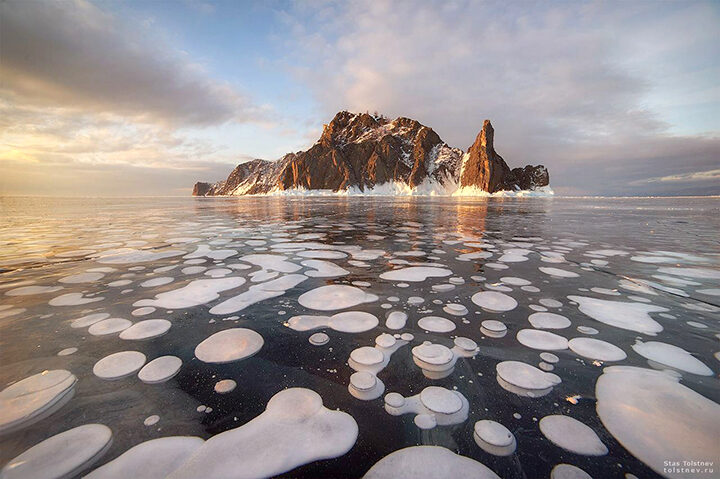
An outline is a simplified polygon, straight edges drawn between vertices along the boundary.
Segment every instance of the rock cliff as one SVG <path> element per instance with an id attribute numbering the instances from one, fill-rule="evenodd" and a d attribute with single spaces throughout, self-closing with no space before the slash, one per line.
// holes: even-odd
<path id="1" fill-rule="evenodd" d="M 466 153 L 443 142 L 434 130 L 412 119 L 401 117 L 394 120 L 368 114 L 358 114 L 342 111 L 337 114 L 329 124 L 325 125 L 320 139 L 308 150 L 288 154 L 275 162 L 257 159 L 238 165 L 225 180 L 215 183 L 197 182 L 193 189 L 193 196 L 240 195 L 278 193 L 296 190 L 319 190 L 365 192 L 384 191 L 402 194 L 450 194 L 461 189 L 491 193 L 502 191 L 532 190 L 549 184 L 549 174 L 543 165 L 511 169 L 493 147 L 494 131 L 489 119 L 485 121 L 482 129 Z"/>

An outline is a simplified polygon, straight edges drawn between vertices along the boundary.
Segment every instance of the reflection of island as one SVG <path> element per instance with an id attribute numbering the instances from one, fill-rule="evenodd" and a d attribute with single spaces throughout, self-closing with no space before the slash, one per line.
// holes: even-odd
<path id="1" fill-rule="evenodd" d="M 193 196 L 328 193 L 407 195 L 483 195 L 494 193 L 510 194 L 535 190 L 548 193 L 549 173 L 543 165 L 511 169 L 494 149 L 493 142 L 494 130 L 488 119 L 467 152 L 446 145 L 433 130 L 412 119 L 401 117 L 392 121 L 382 116 L 355 114 L 343 110 L 327 125 L 319 140 L 308 150 L 286 155 L 278 161 L 254 160 L 238 165 L 225 180 L 214 184 L 199 182 L 194 185 Z"/>

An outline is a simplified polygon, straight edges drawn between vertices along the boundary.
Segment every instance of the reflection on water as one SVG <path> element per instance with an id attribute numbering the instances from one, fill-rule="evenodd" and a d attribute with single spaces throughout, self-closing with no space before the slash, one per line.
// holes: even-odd
<path id="1" fill-rule="evenodd" d="M 266 198 L 0 199 L 0 402 L 0 462 L 9 478 L 18 455 L 51 436 L 88 424 L 104 424 L 113 432 L 109 450 L 105 428 L 76 430 L 78 443 L 99 445 L 75 466 L 87 473 L 147 440 L 175 436 L 217 437 L 214 443 L 179 439 L 151 452 L 173 477 L 224 476 L 240 461 L 251 475 L 279 474 L 283 477 L 359 477 L 388 454 L 413 445 L 438 445 L 471 459 L 468 474 L 479 461 L 501 477 L 546 477 L 560 463 L 575 465 L 595 477 L 655 476 L 662 457 L 718 461 L 718 338 L 720 263 L 717 236 L 720 207 L 718 199 L 316 198 Z M 457 456 L 420 449 L 407 453 L 420 460 L 457 461 Z M 67 452 L 50 441 L 22 467 L 37 461 L 37 455 L 66 457 Z M 310 447 L 291 438 L 314 438 Z M 577 421 L 554 420 L 555 415 L 566 415 Z"/>

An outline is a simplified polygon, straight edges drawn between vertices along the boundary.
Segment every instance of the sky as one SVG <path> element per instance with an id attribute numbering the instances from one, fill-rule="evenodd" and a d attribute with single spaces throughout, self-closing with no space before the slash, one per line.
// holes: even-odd
<path id="1" fill-rule="evenodd" d="M 542 163 L 549 168 L 552 188 L 560 195 L 720 195 L 720 2 L 664 1 L 549 2 L 513 1 L 286 1 L 124 0 L 1 0 L 0 5 L 0 195 L 122 196 L 127 195 L 189 195 L 195 181 L 223 180 L 236 164 L 255 158 L 275 160 L 288 152 L 308 149 L 320 135 L 322 128 L 339 110 L 380 112 L 390 117 L 406 116 L 431 127 L 451 146 L 467 149 L 488 117 L 495 127 L 495 147 L 511 167 Z"/>

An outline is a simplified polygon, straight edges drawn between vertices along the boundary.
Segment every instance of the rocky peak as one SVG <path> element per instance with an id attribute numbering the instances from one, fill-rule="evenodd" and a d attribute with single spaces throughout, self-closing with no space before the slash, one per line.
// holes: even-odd
<path id="1" fill-rule="evenodd" d="M 468 150 L 468 155 L 463 164 L 460 182 L 460 187 L 476 187 L 491 193 L 502 190 L 505 183 L 511 174 L 511 171 L 501 156 L 497 154 L 494 148 L 494 130 L 490 121 L 485 120 L 482 128 L 475 140 Z"/>
<path id="2" fill-rule="evenodd" d="M 364 134 L 369 131 L 377 129 L 389 121 L 381 116 L 377 118 L 367 113 L 354 114 L 347 111 L 342 111 L 337 113 L 331 122 L 325 125 L 319 142 L 324 145 L 329 146 L 342 146 L 348 143 L 355 142 Z"/>
<path id="3" fill-rule="evenodd" d="M 193 191 L 194 195 L 231 195 L 265 193 L 271 191 L 297 189 L 338 191 L 350 188 L 365 191 L 384 184 L 403 185 L 413 191 L 417 189 L 450 192 L 458 187 L 468 187 L 488 192 L 504 190 L 528 189 L 548 185 L 549 177 L 543 166 L 510 169 L 493 147 L 494 131 L 489 119 L 485 121 L 480 132 L 466 154 L 445 144 L 435 131 L 416 120 L 401 116 L 392 121 L 380 115 L 340 111 L 324 128 L 320 139 L 308 150 L 289 154 L 277 161 L 255 160 L 239 165 L 225 181 L 214 184 L 198 183 Z"/>

